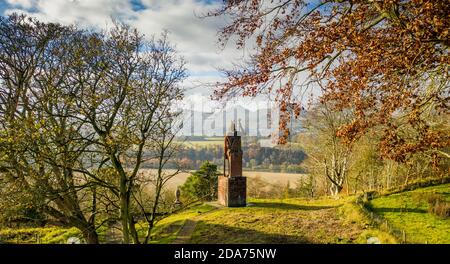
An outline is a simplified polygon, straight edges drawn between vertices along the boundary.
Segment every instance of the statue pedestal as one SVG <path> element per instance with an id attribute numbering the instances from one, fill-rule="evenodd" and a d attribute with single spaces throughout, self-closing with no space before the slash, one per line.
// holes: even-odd
<path id="1" fill-rule="evenodd" d="M 242 207 L 246 206 L 246 177 L 240 176 L 236 177 L 232 177 L 218 176 L 218 201 L 221 205 L 229 207 Z"/>

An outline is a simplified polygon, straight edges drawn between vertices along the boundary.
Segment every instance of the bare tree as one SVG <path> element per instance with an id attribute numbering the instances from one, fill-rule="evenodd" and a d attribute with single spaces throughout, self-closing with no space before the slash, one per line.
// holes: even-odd
<path id="1" fill-rule="evenodd" d="M 330 193 L 335 196 L 342 190 L 348 173 L 351 154 L 352 146 L 344 143 L 341 138 L 338 137 L 337 132 L 340 126 L 348 119 L 350 114 L 342 112 L 334 112 L 326 105 L 321 105 L 312 109 L 308 114 L 306 125 L 308 131 L 306 135 L 303 135 L 303 142 L 308 154 L 308 159 L 309 169 L 316 177 L 321 175 L 325 176 L 330 185 Z"/>
<path id="2" fill-rule="evenodd" d="M 6 181 L 5 186 L 15 188 L 11 189 L 2 188 L 3 194 L 10 194 L 12 203 L 32 204 L 37 208 L 63 225 L 76 227 L 81 230 L 88 243 L 98 243 L 98 237 L 95 228 L 94 214 L 88 215 L 89 205 L 84 203 L 79 195 L 81 190 L 90 188 L 89 182 L 83 181 L 75 172 L 74 165 L 81 162 L 82 155 L 88 144 L 80 139 L 80 132 L 83 126 L 83 122 L 74 122 L 68 119 L 68 114 L 74 111 L 73 102 L 66 95 L 74 92 L 68 78 L 71 66 L 70 54 L 74 54 L 74 45 L 82 32 L 55 24 L 45 24 L 24 16 L 13 15 L 7 18 L 0 18 L 0 77 L 1 81 L 0 92 L 0 132 L 2 136 L 0 140 L 0 166 Z"/>
<path id="3" fill-rule="evenodd" d="M 91 52 L 91 56 L 81 60 L 77 69 L 78 73 L 77 84 L 81 88 L 76 98 L 80 103 L 79 117 L 89 124 L 88 131 L 93 131 L 95 135 L 89 140 L 93 142 L 97 158 L 95 167 L 110 164 L 119 178 L 118 184 L 108 183 L 108 188 L 119 197 L 120 214 L 124 243 L 130 243 L 130 236 L 134 243 L 139 243 L 139 239 L 134 228 L 134 220 L 130 209 L 130 205 L 135 183 L 143 161 L 145 151 L 154 147 L 153 135 L 158 132 L 158 125 L 170 118 L 170 106 L 182 97 L 182 91 L 179 84 L 186 76 L 183 60 L 177 56 L 175 51 L 168 41 L 167 33 L 163 33 L 161 38 L 147 41 L 133 29 L 123 24 L 117 24 L 107 35 L 93 36 L 87 43 L 85 49 Z M 86 63 L 90 67 L 83 67 Z"/>
<path id="4" fill-rule="evenodd" d="M 80 228 L 88 243 L 98 243 L 97 228 L 105 222 L 120 218 L 124 243 L 139 242 L 130 206 L 139 171 L 147 153 L 155 150 L 162 155 L 158 177 L 164 179 L 164 168 L 174 136 L 166 130 L 174 117 L 173 104 L 184 96 L 179 84 L 186 76 L 183 59 L 178 57 L 165 32 L 157 39 L 146 41 L 134 29 L 119 23 L 109 32 L 89 32 L 54 24 L 41 23 L 25 16 L 14 15 L 0 20 L 0 175 L 3 185 L 1 189 L 2 194 L 15 194 L 7 200 L 13 205 L 19 200 L 24 203 L 32 203 L 49 216 L 65 225 Z M 96 220 L 98 215 L 102 216 L 101 223 Z"/>
<path id="5" fill-rule="evenodd" d="M 156 170 L 152 171 L 148 174 L 143 174 L 139 186 L 139 191 L 135 192 L 134 199 L 143 217 L 148 224 L 145 239 L 143 243 L 147 244 L 151 238 L 152 231 L 157 221 L 169 215 L 173 212 L 173 201 L 169 201 L 169 204 L 163 204 L 163 197 L 168 181 L 180 173 L 181 169 L 177 163 L 176 157 L 182 145 L 174 140 L 178 129 L 176 120 L 179 116 L 181 112 L 172 112 L 173 114 L 171 118 L 158 123 L 155 132 L 152 137 L 153 148 L 149 151 L 150 159 L 156 166 Z M 147 198 L 150 191 L 152 194 L 150 199 L 145 199 L 147 192 Z M 166 169 L 169 167 L 171 168 L 176 167 L 176 169 Z"/>

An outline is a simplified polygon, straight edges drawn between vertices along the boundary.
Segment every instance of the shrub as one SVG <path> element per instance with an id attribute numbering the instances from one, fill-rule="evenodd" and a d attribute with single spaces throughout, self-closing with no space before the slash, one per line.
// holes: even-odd
<path id="1" fill-rule="evenodd" d="M 182 194 L 184 196 L 191 199 L 213 200 L 217 198 L 217 187 L 218 179 L 217 166 L 207 161 L 202 164 L 199 170 L 191 174 L 181 188 Z"/>
<path id="2" fill-rule="evenodd" d="M 443 218 L 449 218 L 450 216 L 450 202 L 445 201 L 445 200 L 442 195 L 436 194 L 431 194 L 430 196 L 429 194 L 427 201 L 429 205 L 429 212 Z"/>
<path id="3" fill-rule="evenodd" d="M 434 205 L 438 203 L 444 202 L 444 200 L 442 196 L 443 195 L 441 195 L 434 193 L 430 193 L 432 194 L 428 194 L 428 196 L 426 198 L 429 205 Z"/>
<path id="4" fill-rule="evenodd" d="M 431 209 L 432 213 L 440 217 L 445 218 L 449 218 L 450 216 L 450 203 L 448 202 L 445 202 L 441 203 L 436 203 Z"/>

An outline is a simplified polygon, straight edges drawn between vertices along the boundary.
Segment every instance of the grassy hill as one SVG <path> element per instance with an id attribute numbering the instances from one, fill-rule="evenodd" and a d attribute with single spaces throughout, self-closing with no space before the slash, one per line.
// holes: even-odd
<path id="1" fill-rule="evenodd" d="M 249 206 L 238 208 L 228 208 L 219 206 L 215 203 L 199 203 L 187 209 L 160 220 L 154 230 L 151 243 L 366 243 L 370 237 L 377 237 L 381 243 L 397 243 L 402 241 L 394 231 L 402 230 L 406 236 L 406 243 L 450 243 L 450 219 L 442 217 L 431 212 L 429 200 L 438 196 L 441 201 L 450 202 L 450 183 L 377 197 L 366 204 L 366 208 L 373 212 L 369 214 L 358 206 L 354 196 L 337 199 L 324 198 L 311 200 L 298 198 L 284 199 L 249 199 Z M 40 243 L 65 243 L 66 239 L 79 233 L 76 229 L 51 228 L 6 229 L 0 230 L 0 240 L 11 243 L 36 243 L 36 234 L 40 235 Z M 102 243 L 108 242 L 107 230 L 101 229 L 99 234 Z"/>
<path id="2" fill-rule="evenodd" d="M 398 236 L 399 229 L 406 237 L 406 243 L 450 243 L 450 219 L 434 214 L 430 211 L 429 199 L 437 195 L 446 202 L 450 202 L 450 184 L 444 184 L 379 197 L 369 202 L 368 207 L 373 213 L 371 218 L 355 204 L 356 197 L 347 197 L 336 200 L 324 198 L 315 200 L 299 199 L 249 199 L 250 206 L 241 208 L 227 208 L 221 207 L 214 209 L 204 204 L 194 217 L 188 217 L 183 221 L 196 221 L 195 229 L 185 243 L 367 243 L 367 239 L 371 237 L 377 237 L 381 243 L 396 243 L 403 242 L 403 237 Z M 387 226 L 381 225 L 375 219 L 381 219 Z M 170 216 L 167 221 L 176 216 Z M 196 209 L 192 208 L 190 213 Z"/>
<path id="3" fill-rule="evenodd" d="M 368 237 L 379 234 L 377 230 L 372 230 L 366 221 L 358 221 L 345 216 L 345 210 L 351 210 L 347 207 L 350 200 L 335 200 L 325 199 L 308 201 L 303 199 L 263 199 L 259 200 L 251 200 L 251 206 L 243 208 L 223 208 L 198 218 L 198 223 L 189 243 L 365 243 Z M 383 234 L 384 242 L 393 242 L 387 234 Z"/>
<path id="4" fill-rule="evenodd" d="M 195 222 L 195 229 L 183 243 L 366 243 L 369 237 L 376 236 L 384 243 L 396 243 L 395 238 L 385 232 L 380 231 L 370 225 L 370 221 L 362 214 L 353 202 L 353 197 L 342 199 L 320 199 L 316 200 L 298 199 L 251 199 L 248 207 L 235 208 L 217 207 L 210 204 L 204 204 L 171 216 L 158 223 L 158 231 L 156 236 L 157 242 L 169 243 L 174 241 L 183 224 Z M 174 224 L 178 229 L 173 229 Z"/>
<path id="5" fill-rule="evenodd" d="M 439 199 L 448 205 L 450 202 L 450 184 L 442 184 L 444 185 L 433 186 L 380 197 L 370 201 L 368 207 L 377 215 L 381 217 L 395 230 L 404 233 L 407 242 L 412 243 L 450 243 L 450 218 L 446 218 L 432 213 L 432 201 Z"/>

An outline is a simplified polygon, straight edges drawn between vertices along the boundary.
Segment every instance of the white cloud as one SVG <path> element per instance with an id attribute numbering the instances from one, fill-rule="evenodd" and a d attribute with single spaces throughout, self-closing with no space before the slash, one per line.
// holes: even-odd
<path id="1" fill-rule="evenodd" d="M 170 32 L 169 38 L 176 46 L 182 56 L 186 59 L 189 72 L 201 73 L 190 78 L 184 83 L 188 87 L 200 87 L 203 81 L 214 82 L 218 80 L 216 69 L 230 66 L 232 61 L 239 58 L 241 54 L 230 47 L 224 50 L 219 49 L 217 43 L 217 32 L 224 22 L 219 18 L 212 18 L 200 19 L 199 16 L 203 15 L 216 6 L 195 0 L 166 0 L 162 1 L 148 0 L 141 0 L 141 4 L 146 8 L 139 10 L 134 9 L 129 0 L 7 0 L 12 8 L 4 12 L 7 14 L 13 12 L 21 12 L 30 14 L 41 20 L 69 24 L 74 23 L 83 27 L 104 28 L 111 25 L 111 18 L 126 22 L 135 27 L 142 33 L 149 37 L 153 35 L 159 35 L 164 29 Z"/>
<path id="2" fill-rule="evenodd" d="M 127 0 L 60 0 L 32 0 L 33 4 L 31 8 L 31 14 L 44 21 L 54 21 L 66 24 L 74 23 L 84 27 L 104 28 L 109 24 L 111 24 L 111 18 L 120 19 L 126 19 L 133 15 L 132 5 Z"/>
<path id="3" fill-rule="evenodd" d="M 27 8 L 31 8 L 35 2 L 35 0 L 6 0 L 7 3 L 11 5 L 16 7 Z"/>
<path id="4" fill-rule="evenodd" d="M 219 67 L 223 67 L 229 65 L 230 59 L 235 58 L 237 54 L 233 49 L 219 50 L 217 43 L 217 30 L 225 23 L 219 18 L 212 18 L 200 19 L 199 17 L 205 14 L 213 8 L 218 6 L 210 5 L 205 5 L 198 1 L 190 0 L 179 1 L 175 0 L 160 1 L 144 0 L 143 4 L 150 8 L 137 12 L 136 19 L 131 23 L 137 28 L 146 35 L 151 35 L 160 32 L 165 29 L 169 30 L 171 38 L 186 59 L 190 63 L 189 68 L 192 71 L 211 71 Z"/>

